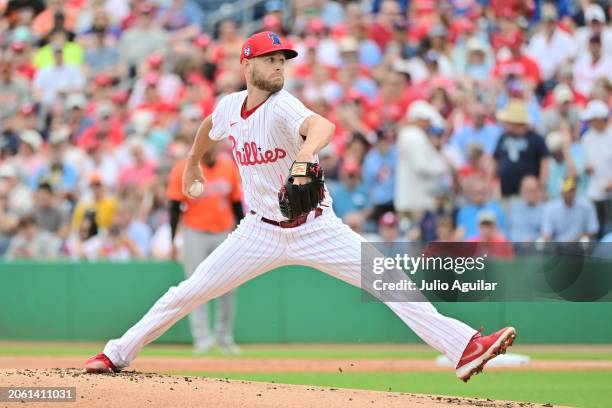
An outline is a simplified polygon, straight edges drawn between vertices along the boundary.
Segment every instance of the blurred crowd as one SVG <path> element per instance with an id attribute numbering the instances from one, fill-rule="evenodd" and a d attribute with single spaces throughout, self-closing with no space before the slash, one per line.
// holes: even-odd
<path id="1" fill-rule="evenodd" d="M 505 242 L 612 240 L 612 127 L 609 120 L 612 103 L 612 32 L 609 1 L 387 0 L 378 1 L 270 0 L 261 6 L 261 28 L 286 36 L 300 54 L 287 64 L 285 87 L 313 110 L 337 124 L 333 142 L 319 154 L 336 212 L 353 230 L 382 241 L 472 241 Z M 187 153 L 199 124 L 222 96 L 245 88 L 239 60 L 242 22 L 229 19 L 220 22 L 212 33 L 202 31 L 208 11 L 197 0 L 4 0 L 1 21 L 0 88 L 0 255 L 10 259 L 50 259 L 97 260 L 168 259 L 172 252 L 166 191 L 169 169 Z M 218 154 L 229 154 L 228 146 L 221 146 Z"/>

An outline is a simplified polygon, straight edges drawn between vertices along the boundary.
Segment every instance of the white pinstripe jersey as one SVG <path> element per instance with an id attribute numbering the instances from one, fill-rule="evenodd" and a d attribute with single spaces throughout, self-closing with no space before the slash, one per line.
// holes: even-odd
<path id="1" fill-rule="evenodd" d="M 246 204 L 263 217 L 279 221 L 284 219 L 280 211 L 278 201 L 278 192 L 288 175 L 290 167 L 305 141 L 299 133 L 299 129 L 304 120 L 314 113 L 303 105 L 300 101 L 284 89 L 272 95 L 244 120 L 241 115 L 241 109 L 247 95 L 247 90 L 227 95 L 221 99 L 212 114 L 213 126 L 208 137 L 216 141 L 229 138 L 234 158 L 239 168 Z M 323 204 L 331 208 L 331 199 L 327 188 Z"/>

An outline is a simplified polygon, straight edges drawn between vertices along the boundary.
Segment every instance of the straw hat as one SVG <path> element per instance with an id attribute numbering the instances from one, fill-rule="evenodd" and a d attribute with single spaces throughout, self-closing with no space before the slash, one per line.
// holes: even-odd
<path id="1" fill-rule="evenodd" d="M 511 99 L 505 107 L 497 112 L 496 116 L 499 121 L 516 124 L 521 124 L 525 125 L 529 124 L 529 116 L 527 106 L 525 102 L 521 100 L 515 99 Z"/>

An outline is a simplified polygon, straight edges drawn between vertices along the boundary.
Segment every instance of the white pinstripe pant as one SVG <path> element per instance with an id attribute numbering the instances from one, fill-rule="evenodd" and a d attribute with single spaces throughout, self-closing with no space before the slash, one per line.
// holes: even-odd
<path id="1" fill-rule="evenodd" d="M 313 267 L 353 285 L 360 286 L 361 278 L 361 244 L 364 239 L 341 222 L 331 210 L 327 208 L 321 216 L 313 219 L 311 214 L 307 223 L 296 228 L 285 229 L 262 222 L 257 215 L 248 214 L 240 224 L 216 250 L 199 265 L 195 273 L 188 279 L 169 289 L 138 322 L 127 331 L 121 338 L 109 341 L 103 351 L 118 368 L 126 368 L 136 356 L 140 349 L 160 336 L 177 321 L 202 303 L 218 297 L 245 282 L 267 271 L 284 265 L 299 264 Z M 477 332 L 460 321 L 441 315 L 429 302 L 385 302 L 388 306 L 425 342 L 447 356 L 455 366 L 458 362 L 469 340 Z"/>

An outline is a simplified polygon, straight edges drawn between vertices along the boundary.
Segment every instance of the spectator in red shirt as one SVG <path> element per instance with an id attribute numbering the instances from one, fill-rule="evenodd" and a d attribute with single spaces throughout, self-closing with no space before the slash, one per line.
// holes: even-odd
<path id="1" fill-rule="evenodd" d="M 474 242 L 479 243 L 477 250 L 478 254 L 486 254 L 490 257 L 511 260 L 514 256 L 514 251 L 512 246 L 506 238 L 499 233 L 496 224 L 496 218 L 495 213 L 488 211 L 481 211 L 478 216 L 478 224 L 479 235 L 469 240 L 469 242 Z"/>
<path id="2" fill-rule="evenodd" d="M 31 82 L 35 76 L 36 70 L 32 64 L 29 52 L 29 47 L 27 43 L 20 41 L 16 41 L 11 44 L 10 48 L 12 52 L 12 61 L 13 65 L 16 69 L 16 71 L 29 81 Z"/>
<path id="3" fill-rule="evenodd" d="M 473 176 L 486 177 L 488 174 L 486 158 L 483 147 L 480 143 L 472 143 L 467 146 L 467 163 L 461 167 L 458 173 L 458 176 L 461 183 Z"/>
<path id="4" fill-rule="evenodd" d="M 397 22 L 402 20 L 401 10 L 400 6 L 396 0 L 383 0 L 380 6 L 380 10 L 376 17 L 375 22 L 368 28 L 368 37 L 374 41 L 378 45 L 381 50 L 385 50 L 387 46 L 392 40 L 394 36 L 394 24 Z"/>
<path id="5" fill-rule="evenodd" d="M 213 62 L 217 64 L 220 71 L 224 71 L 230 69 L 238 64 L 240 56 L 241 47 L 243 39 L 239 34 L 237 24 L 232 20 L 228 19 L 220 23 L 218 31 L 219 35 L 217 44 L 213 51 Z"/>
<path id="6" fill-rule="evenodd" d="M 113 91 L 113 85 L 114 79 L 109 74 L 105 73 L 100 73 L 95 76 L 93 80 L 92 95 L 92 103 L 88 107 L 88 113 L 92 113 L 95 112 L 95 105 L 96 101 L 105 100 L 110 99 Z"/>
<path id="7" fill-rule="evenodd" d="M 305 51 L 304 56 L 299 64 L 296 64 L 290 67 L 292 75 L 301 80 L 306 80 L 313 74 L 313 70 L 315 66 L 319 65 L 317 54 L 317 48 L 318 42 L 315 37 L 307 37 L 304 41 Z"/>
<path id="8" fill-rule="evenodd" d="M 123 123 L 128 123 L 130 114 L 130 111 L 127 105 L 129 97 L 129 92 L 126 90 L 120 89 L 114 91 L 111 95 L 111 100 L 115 107 L 115 112 L 117 119 Z"/>
<path id="9" fill-rule="evenodd" d="M 87 150 L 100 145 L 107 145 L 108 147 L 115 148 L 123 142 L 124 138 L 124 133 L 122 124 L 113 114 L 114 111 L 112 103 L 108 101 L 101 101 L 96 108 L 94 123 L 86 129 L 77 141 L 77 145 L 81 148 Z"/>
<path id="10" fill-rule="evenodd" d="M 367 107 L 367 101 L 365 97 L 357 92 L 353 91 L 349 91 L 345 97 L 335 106 L 334 113 L 338 120 L 336 130 L 336 134 L 332 141 L 338 153 L 342 154 L 348 143 L 351 139 L 354 133 L 358 133 L 365 135 L 371 132 L 372 128 L 364 120 Z"/>
<path id="11" fill-rule="evenodd" d="M 145 86 L 143 101 L 135 107 L 135 110 L 143 109 L 152 111 L 157 119 L 161 118 L 165 115 L 174 111 L 174 106 L 171 104 L 163 100 L 158 91 L 158 86 L 160 79 L 158 72 L 150 72 L 145 76 L 144 81 Z"/>
<path id="12" fill-rule="evenodd" d="M 145 143 L 143 139 L 138 137 L 132 139 L 128 142 L 132 160 L 133 162 L 122 169 L 119 174 L 119 181 L 118 185 L 120 190 L 131 189 L 140 189 L 143 191 L 147 191 L 152 183 L 155 179 L 155 174 L 156 164 L 147 158 L 144 151 Z"/>
<path id="13" fill-rule="evenodd" d="M 523 79 L 533 90 L 539 84 L 541 79 L 539 67 L 535 61 L 522 52 L 522 47 L 524 43 L 524 39 L 523 34 L 519 31 L 512 31 L 505 39 L 505 44 L 511 54 L 506 58 L 501 58 L 497 63 L 493 71 L 495 76 L 499 78 L 504 79 L 511 75 Z"/>
<path id="14" fill-rule="evenodd" d="M 383 77 L 378 96 L 369 105 L 366 121 L 371 128 L 379 128 L 386 123 L 397 123 L 403 119 L 407 110 L 408 102 L 405 97 L 405 93 L 409 83 L 409 76 L 396 70 L 393 70 Z"/>
<path id="15" fill-rule="evenodd" d="M 536 8 L 536 3 L 532 0 L 491 0 L 490 4 L 494 14 L 498 18 L 505 16 L 511 16 L 515 19 L 521 17 L 530 18 L 533 14 Z"/>
<path id="16" fill-rule="evenodd" d="M 152 74 L 156 74 L 156 86 L 160 99 L 167 104 L 171 105 L 176 103 L 182 86 L 182 81 L 175 73 L 164 71 L 164 55 L 160 53 L 153 53 L 148 58 L 144 77 L 138 79 L 134 87 L 128 103 L 129 108 L 133 108 L 140 105 L 144 102 L 145 98 L 146 86 L 151 85 L 150 81 L 153 76 Z"/>
<path id="17" fill-rule="evenodd" d="M 571 65 L 565 65 L 560 68 L 558 74 L 557 78 L 559 84 L 564 84 L 568 86 L 571 90 L 573 95 L 572 104 L 579 107 L 583 107 L 587 105 L 588 99 L 585 95 L 576 90 L 573 84 L 574 80 L 573 69 Z M 555 105 L 554 88 L 546 95 L 542 103 L 542 108 L 547 108 Z"/>
<path id="18" fill-rule="evenodd" d="M 190 73 L 180 93 L 179 100 L 181 106 L 190 105 L 195 105 L 200 109 L 202 118 L 212 114 L 215 103 L 215 94 L 212 86 L 198 74 L 194 73 Z"/>

